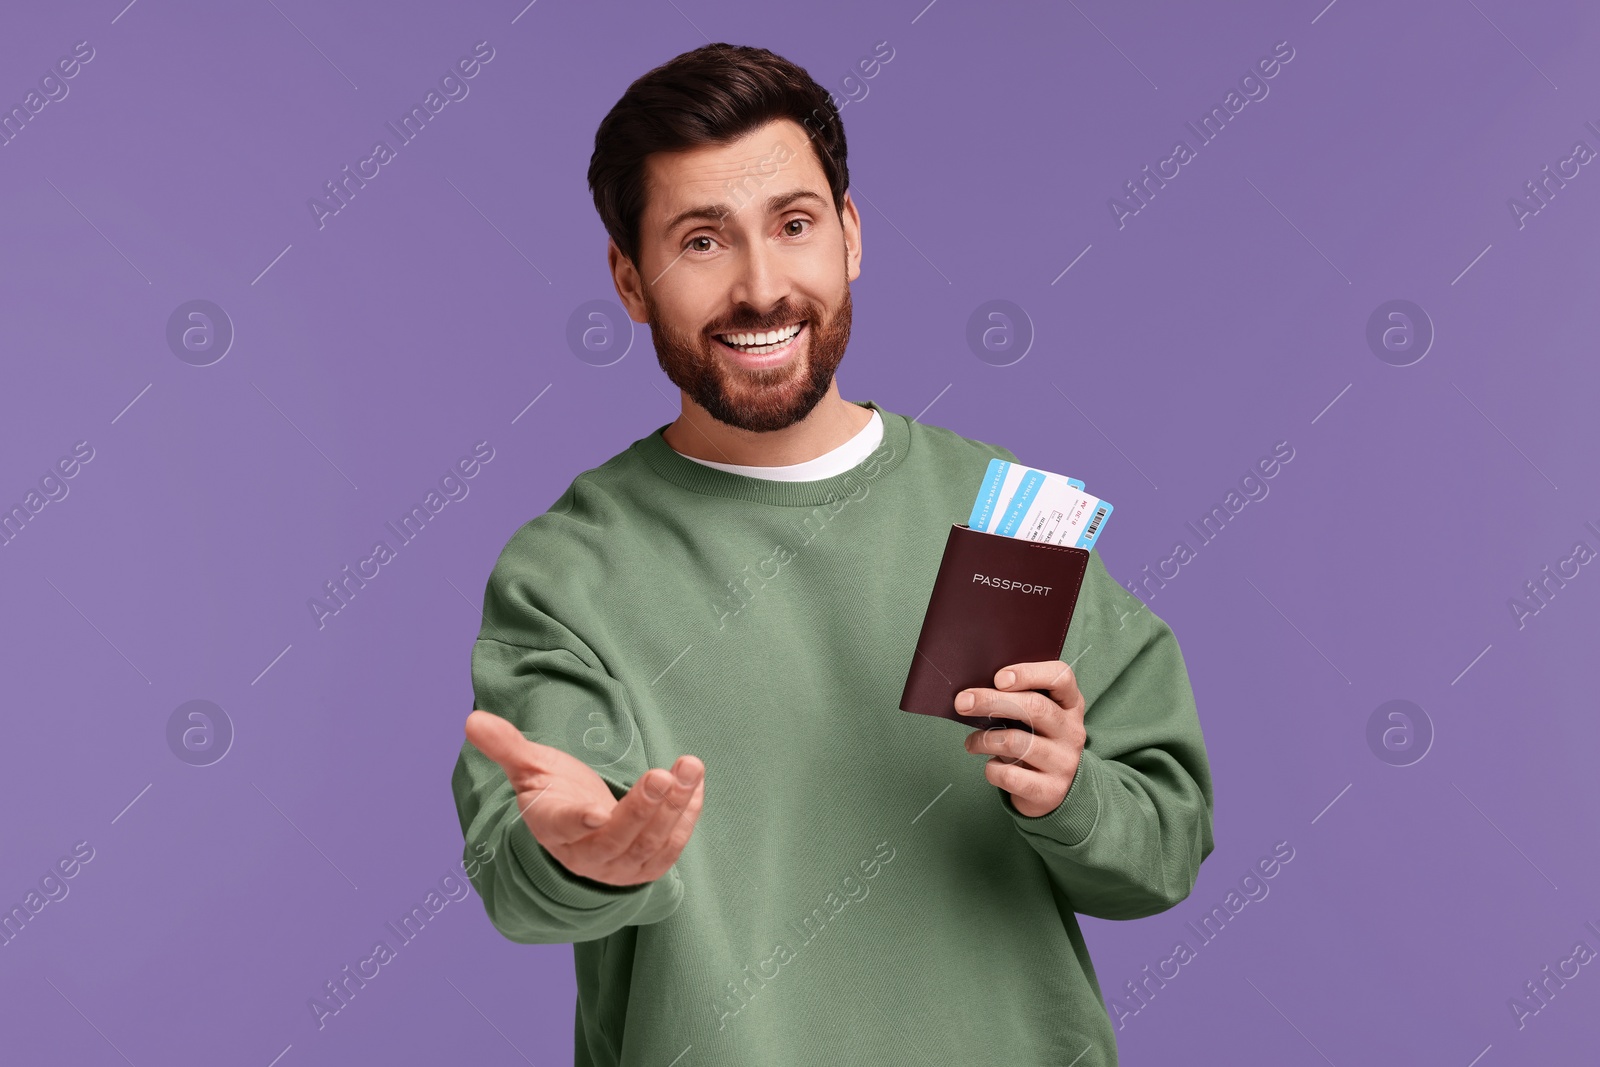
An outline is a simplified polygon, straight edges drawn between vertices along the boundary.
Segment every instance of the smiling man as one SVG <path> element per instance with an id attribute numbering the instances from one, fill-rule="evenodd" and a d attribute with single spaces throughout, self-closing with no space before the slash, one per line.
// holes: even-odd
<path id="1" fill-rule="evenodd" d="M 964 522 L 989 458 L 1013 453 L 839 394 L 835 375 L 850 336 L 850 283 L 861 275 L 862 221 L 849 195 L 845 135 L 831 98 L 801 69 L 764 49 L 708 44 L 638 78 L 600 124 L 588 174 L 617 291 L 634 320 L 649 323 L 660 366 L 682 394 L 679 417 L 573 481 L 551 508 L 516 530 L 491 571 L 471 660 L 474 705 L 451 783 L 468 852 L 496 855 L 473 879 L 495 929 L 515 943 L 573 943 L 577 983 L 574 1063 L 588 1067 L 816 1064 L 1115 1065 L 1116 1040 L 1076 914 L 1123 920 L 1156 914 L 1185 899 L 1213 846 L 1211 777 L 1190 684 L 1173 632 L 1115 581 L 1093 551 L 1060 660 L 1009 665 L 987 686 L 957 695 L 955 711 L 1016 721 L 1016 728 L 969 730 L 897 707 L 950 524 Z"/>

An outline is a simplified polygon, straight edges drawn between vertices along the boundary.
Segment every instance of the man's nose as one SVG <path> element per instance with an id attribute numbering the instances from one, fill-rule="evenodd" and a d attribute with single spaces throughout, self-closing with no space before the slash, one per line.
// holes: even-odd
<path id="1" fill-rule="evenodd" d="M 790 287 L 780 256 L 761 242 L 748 247 L 741 253 L 737 276 L 730 293 L 731 302 L 763 310 L 772 308 L 789 295 Z"/>

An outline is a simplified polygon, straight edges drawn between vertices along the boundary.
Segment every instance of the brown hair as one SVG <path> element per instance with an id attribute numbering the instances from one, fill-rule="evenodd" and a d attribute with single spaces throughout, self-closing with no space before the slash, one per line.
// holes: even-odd
<path id="1" fill-rule="evenodd" d="M 841 213 L 848 180 L 846 137 L 834 98 L 800 67 L 766 49 L 715 42 L 684 53 L 636 79 L 598 125 L 587 178 L 596 208 L 609 235 L 629 261 L 638 264 L 639 227 L 645 201 L 645 159 L 652 153 L 728 143 L 773 119 L 788 118 L 803 126 L 828 181 L 836 210 Z"/>

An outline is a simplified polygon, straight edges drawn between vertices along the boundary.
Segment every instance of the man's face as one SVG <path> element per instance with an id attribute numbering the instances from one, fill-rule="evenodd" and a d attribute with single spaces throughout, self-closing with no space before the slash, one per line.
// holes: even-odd
<path id="1" fill-rule="evenodd" d="M 632 318 L 649 323 L 659 362 L 670 380 L 713 417 L 730 426 L 753 431 L 780 430 L 805 417 L 827 393 L 847 345 L 851 323 L 850 281 L 859 276 L 859 217 L 847 196 L 844 219 L 834 210 L 826 177 L 800 124 L 778 119 L 727 145 L 651 155 L 646 164 L 646 203 L 641 222 L 637 271 L 612 248 L 612 267 Z M 776 333 L 775 339 L 737 335 Z"/>

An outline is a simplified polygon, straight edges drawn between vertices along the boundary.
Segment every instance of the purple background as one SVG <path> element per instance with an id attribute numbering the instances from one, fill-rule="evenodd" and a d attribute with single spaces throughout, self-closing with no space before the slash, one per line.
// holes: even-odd
<path id="1" fill-rule="evenodd" d="M 307 1003 L 460 861 L 462 842 L 448 784 L 471 699 L 468 658 L 485 577 L 509 535 L 587 469 L 675 417 L 677 401 L 640 326 L 626 355 L 580 358 L 567 343 L 568 318 L 588 300 L 616 301 L 584 175 L 597 122 L 634 77 L 707 39 L 771 46 L 842 95 L 865 252 L 842 394 L 1011 448 L 1026 462 L 1083 478 L 1117 507 L 1100 551 L 1119 580 L 1152 566 L 1280 440 L 1295 457 L 1150 603 L 1182 641 L 1216 778 L 1216 845 L 1189 900 L 1133 924 L 1082 920 L 1108 998 L 1160 958 L 1280 840 L 1295 858 L 1118 1033 L 1123 1062 L 1555 1064 L 1594 1056 L 1600 968 L 1589 965 L 1520 1030 L 1507 1001 L 1600 927 L 1594 663 L 1600 566 L 1585 566 L 1520 628 L 1508 602 L 1581 541 L 1600 549 L 1595 404 L 1600 165 L 1589 164 L 1520 228 L 1507 202 L 1581 140 L 1600 149 L 1600 13 L 1592 5 L 1474 0 L 1208 5 L 831 3 L 761 7 L 723 2 L 239 4 L 110 1 L 13 10 L 0 37 L 0 106 L 13 107 L 76 41 L 95 56 L 0 154 L 4 220 L 0 328 L 0 505 L 10 509 L 81 439 L 95 456 L 0 552 L 6 735 L 0 762 L 0 904 L 9 910 L 80 840 L 96 855 L 0 954 L 0 1060 L 100 1064 L 570 1063 L 574 989 L 570 946 L 518 946 L 496 935 L 475 896 L 449 906 L 320 1031 Z M 321 229 L 306 204 L 482 39 L 496 50 L 469 88 Z M 322 630 L 306 604 L 481 439 L 496 458 Z M 1282 40 L 1296 55 L 1208 146 L 1120 229 L 1106 203 L 1179 137 Z M 175 708 L 197 698 L 220 705 L 236 733 L 225 759 L 201 768 L 176 758 L 165 733 Z M 1437 336 L 1420 362 L 1394 367 L 1368 346 L 1367 318 L 1394 298 L 1422 306 Z M 218 304 L 237 333 L 224 359 L 197 368 L 167 345 L 168 318 L 194 298 Z M 1023 309 L 1029 353 L 1006 367 L 969 350 L 968 318 L 996 298 Z M 1396 698 L 1416 703 L 1409 750 L 1368 744 L 1373 712 Z M 880 40 L 895 53 L 869 82 L 843 81 Z"/>

